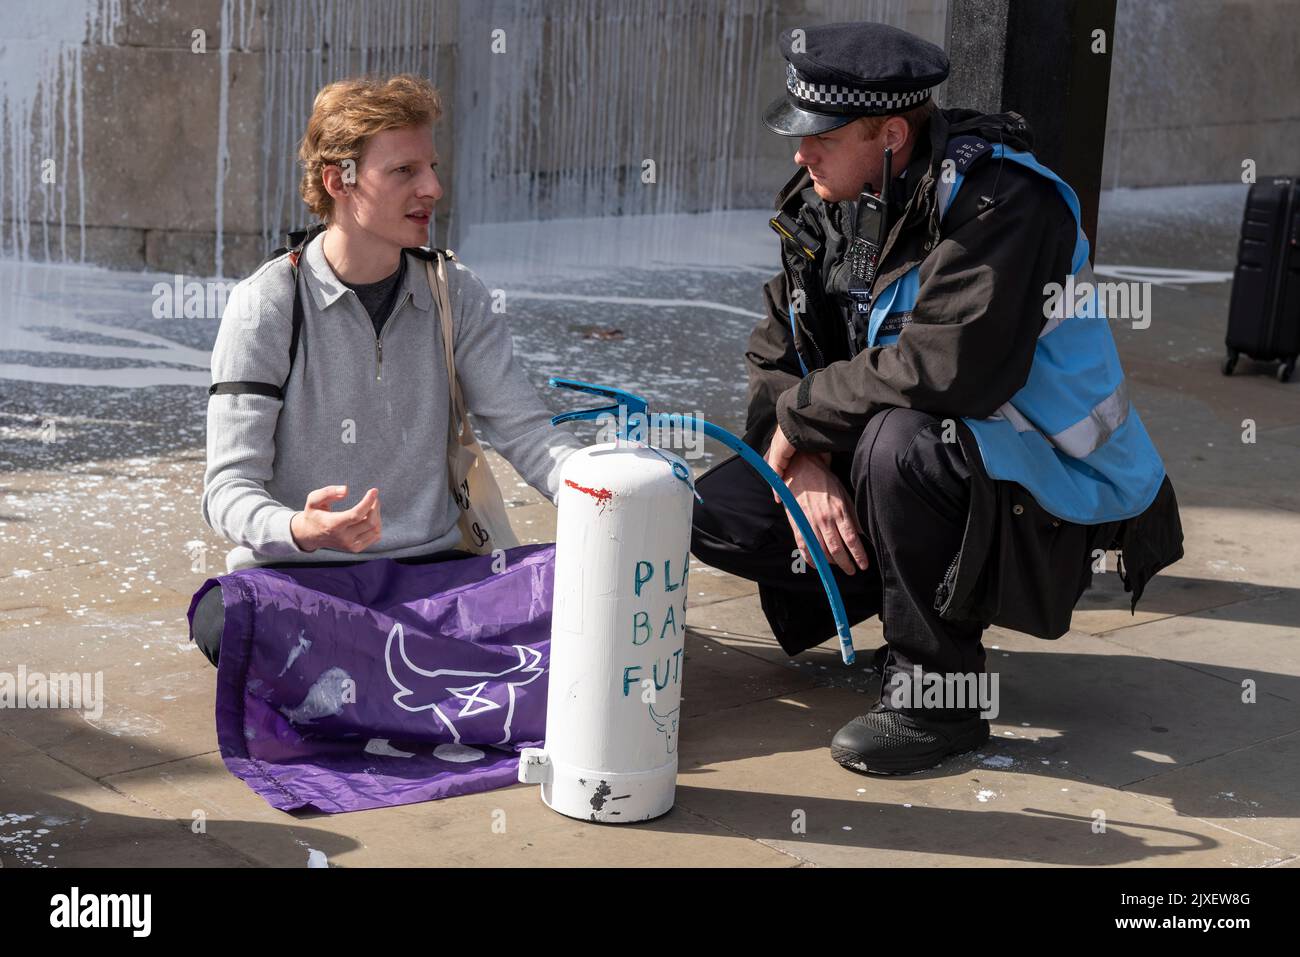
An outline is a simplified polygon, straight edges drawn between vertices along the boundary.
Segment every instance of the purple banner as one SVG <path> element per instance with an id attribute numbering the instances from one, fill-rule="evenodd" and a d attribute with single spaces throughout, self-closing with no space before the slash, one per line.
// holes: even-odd
<path id="1" fill-rule="evenodd" d="M 509 550 L 495 572 L 491 555 L 412 566 L 381 558 L 345 567 L 249 569 L 207 580 L 192 599 L 189 617 L 207 589 L 220 586 L 226 610 L 217 677 L 216 717 L 218 744 L 226 766 L 273 806 L 286 811 L 305 808 L 332 813 L 426 801 L 514 784 L 520 749 L 541 744 L 544 735 L 554 568 L 554 545 L 530 545 Z"/>

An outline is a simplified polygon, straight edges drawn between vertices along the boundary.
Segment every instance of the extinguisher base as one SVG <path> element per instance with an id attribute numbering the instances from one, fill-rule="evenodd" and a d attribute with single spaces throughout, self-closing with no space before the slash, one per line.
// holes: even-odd
<path id="1" fill-rule="evenodd" d="M 677 762 L 675 753 L 671 761 L 648 771 L 626 772 L 595 771 L 549 760 L 549 779 L 541 783 L 541 799 L 551 809 L 566 816 L 587 821 L 616 824 L 640 822 L 660 817 L 671 809 L 675 800 Z"/>
<path id="2" fill-rule="evenodd" d="M 551 778 L 552 768 L 548 754 L 543 748 L 530 748 L 521 749 L 518 771 L 518 781 L 522 783 L 532 783 L 543 784 L 549 782 Z"/>

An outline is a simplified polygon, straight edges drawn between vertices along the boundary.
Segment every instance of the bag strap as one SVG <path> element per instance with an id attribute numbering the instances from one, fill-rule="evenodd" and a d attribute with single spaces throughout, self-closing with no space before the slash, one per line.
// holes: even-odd
<path id="1" fill-rule="evenodd" d="M 290 362 L 288 375 L 281 385 L 243 380 L 215 383 L 209 387 L 208 396 L 232 394 L 257 394 L 283 400 L 296 358 L 304 320 L 304 313 L 301 298 L 301 273 L 299 262 L 306 245 L 317 235 L 326 228 L 323 223 L 309 229 L 290 233 L 288 238 L 292 247 L 282 247 L 274 252 L 273 259 L 287 252 L 294 284 L 294 291 L 291 315 L 291 337 L 289 353 Z"/>
<path id="2" fill-rule="evenodd" d="M 295 361 L 304 320 L 303 308 L 301 298 L 301 278 L 298 263 L 306 241 L 296 249 L 288 254 L 294 278 L 294 294 L 292 308 L 292 326 L 290 348 L 289 352 L 290 362 L 289 372 L 291 376 L 294 361 Z M 283 386 L 287 387 L 288 375 Z"/>
<path id="3" fill-rule="evenodd" d="M 432 289 L 437 297 L 440 323 L 453 412 L 457 423 L 456 435 L 460 433 L 464 426 L 465 412 L 463 396 L 459 385 L 454 356 L 454 320 L 450 303 L 446 270 L 446 260 L 451 257 L 449 250 L 447 257 L 438 251 L 434 262 L 426 261 L 426 268 Z"/>
<path id="4" fill-rule="evenodd" d="M 438 324 L 442 337 L 450 396 L 450 410 L 448 436 L 448 476 L 452 494 L 461 510 L 458 521 L 462 537 L 462 549 L 475 554 L 486 554 L 485 548 L 512 548 L 519 544 L 511 528 L 500 487 L 470 424 L 463 391 L 459 383 L 454 354 L 455 325 L 450 300 L 446 262 L 455 262 L 454 253 L 435 250 L 434 262 L 426 261 L 426 269 L 432 289 L 436 294 L 440 316 Z"/>

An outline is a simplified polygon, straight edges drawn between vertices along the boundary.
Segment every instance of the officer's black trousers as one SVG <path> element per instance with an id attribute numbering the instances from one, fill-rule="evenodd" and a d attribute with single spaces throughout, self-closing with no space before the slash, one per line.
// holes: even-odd
<path id="1" fill-rule="evenodd" d="M 935 591 L 961 546 L 969 507 L 971 473 L 958 441 L 944 442 L 942 420 L 914 410 L 889 408 L 871 417 L 852 455 L 833 456 L 831 466 L 852 496 L 870 567 L 851 576 L 835 571 L 851 624 L 879 614 L 889 650 L 883 686 L 900 670 L 910 677 L 915 664 L 927 673 L 979 673 L 985 668 L 980 624 L 942 621 L 934 607 Z M 696 484 L 702 501 L 695 504 L 692 551 L 701 562 L 763 585 L 763 607 L 784 649 L 792 655 L 822 642 L 833 630 L 823 588 L 813 565 L 796 572 L 796 544 L 784 510 L 757 472 L 739 458 L 731 458 L 708 471 Z"/>

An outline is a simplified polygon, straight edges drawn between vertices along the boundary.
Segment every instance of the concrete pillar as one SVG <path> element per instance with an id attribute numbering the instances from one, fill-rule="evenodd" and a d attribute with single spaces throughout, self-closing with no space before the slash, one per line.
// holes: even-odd
<path id="1" fill-rule="evenodd" d="M 1105 139 L 1116 0 L 950 0 L 948 23 L 948 53 L 952 67 L 945 91 L 945 105 L 994 112 L 1013 110 L 1024 116 L 1035 134 L 1034 150 L 1039 159 L 1069 183 L 1080 199 L 1083 227 L 1095 252 L 1097 217 Z"/>

